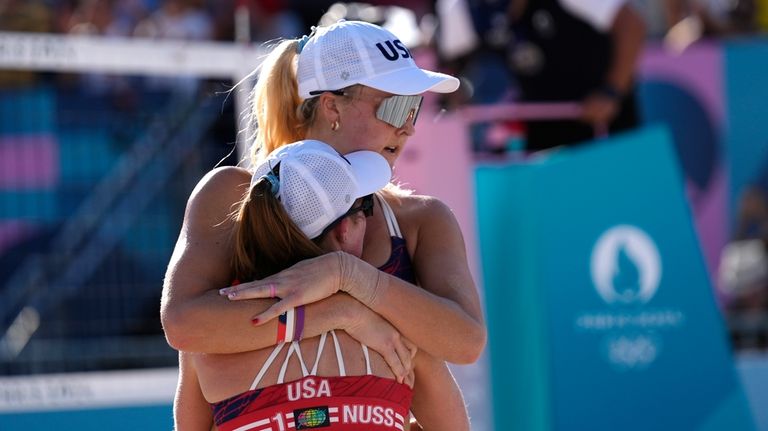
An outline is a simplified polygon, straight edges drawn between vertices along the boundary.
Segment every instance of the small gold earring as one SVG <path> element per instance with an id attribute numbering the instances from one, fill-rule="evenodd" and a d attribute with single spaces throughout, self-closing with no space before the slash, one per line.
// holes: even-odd
<path id="1" fill-rule="evenodd" d="M 340 125 L 340 124 L 338 120 L 336 120 L 332 123 L 331 128 L 332 131 L 337 131 L 339 129 Z"/>

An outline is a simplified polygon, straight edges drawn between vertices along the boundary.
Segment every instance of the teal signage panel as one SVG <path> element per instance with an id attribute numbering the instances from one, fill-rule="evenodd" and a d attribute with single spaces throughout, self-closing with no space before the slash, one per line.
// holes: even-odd
<path id="1" fill-rule="evenodd" d="M 768 82 L 765 78 L 765 73 L 768 69 L 768 41 L 764 38 L 750 38 L 731 41 L 725 44 L 725 87 L 727 126 L 725 136 L 725 143 L 729 168 L 730 196 L 730 213 L 734 218 L 737 212 L 738 202 L 746 187 L 758 185 L 764 192 L 768 186 L 768 122 L 764 120 L 764 113 L 768 111 Z"/>
<path id="2" fill-rule="evenodd" d="M 723 429 L 754 430 L 747 403 L 735 372 L 724 326 L 718 311 L 685 200 L 682 181 L 667 130 L 652 128 L 599 141 L 583 148 L 564 150 L 533 164 L 482 168 L 478 172 L 478 204 L 485 286 L 489 318 L 493 387 L 496 429 L 507 429 L 503 424 L 504 407 L 519 401 L 525 394 L 507 394 L 508 389 L 496 390 L 496 384 L 503 384 L 504 362 L 531 368 L 542 378 L 528 383 L 545 387 L 534 403 L 544 417 L 527 415 L 538 429 L 572 430 Z M 520 358 L 532 354 L 540 356 L 538 365 Z M 509 314 L 526 307 L 525 320 Z M 527 338 L 541 337 L 539 342 L 516 343 Z M 509 304 L 517 299 L 527 300 L 526 304 Z M 502 313 L 499 304 L 504 303 L 510 312 Z M 488 262 L 486 252 L 495 254 Z"/>

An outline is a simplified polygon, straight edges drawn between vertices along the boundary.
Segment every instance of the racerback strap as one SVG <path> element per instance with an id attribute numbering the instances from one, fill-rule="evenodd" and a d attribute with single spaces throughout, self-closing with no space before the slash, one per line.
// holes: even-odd
<path id="1" fill-rule="evenodd" d="M 302 369 L 302 373 L 303 377 L 309 376 L 309 373 L 303 360 L 303 359 L 298 341 L 293 341 L 290 346 L 285 358 L 278 377 L 277 384 L 281 384 L 284 383 L 284 379 L 288 364 L 293 353 L 295 352 L 299 360 Z"/>
<path id="2" fill-rule="evenodd" d="M 262 367 L 252 383 L 250 390 L 256 389 L 261 380 L 266 373 L 269 368 L 286 343 L 280 343 L 275 347 L 270 355 L 264 363 Z"/>
<path id="3" fill-rule="evenodd" d="M 323 352 L 327 337 L 328 332 L 323 332 L 320 337 L 316 358 L 311 371 L 308 371 L 302 356 L 298 340 L 291 343 L 278 375 L 277 384 L 283 384 L 288 364 L 294 352 L 299 360 L 302 370 L 303 376 L 316 375 L 320 359 Z M 255 390 L 263 377 L 278 355 L 286 343 L 279 343 L 273 350 L 262 366 L 259 372 L 251 385 L 250 390 Z M 334 346 L 340 376 L 346 376 L 346 371 L 345 364 L 338 338 L 334 330 L 331 330 Z M 365 358 L 366 368 L 366 374 L 372 374 L 369 352 L 367 346 L 361 343 L 362 350 Z"/>
<path id="4" fill-rule="evenodd" d="M 399 225 L 393 211 L 391 207 L 387 202 L 381 195 L 377 193 L 376 196 L 377 200 L 382 208 L 389 232 L 390 236 L 402 238 L 402 234 L 400 230 Z"/>

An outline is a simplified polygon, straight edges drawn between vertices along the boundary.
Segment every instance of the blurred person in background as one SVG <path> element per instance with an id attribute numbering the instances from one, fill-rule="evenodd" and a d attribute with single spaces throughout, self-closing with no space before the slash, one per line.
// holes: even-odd
<path id="1" fill-rule="evenodd" d="M 249 1 L 235 0 L 220 0 L 215 2 L 215 6 L 209 8 L 212 17 L 214 28 L 214 39 L 222 41 L 236 41 L 241 43 L 262 42 L 280 38 L 291 38 L 301 34 L 304 28 L 298 15 L 290 6 L 290 2 L 283 0 L 253 0 Z"/>
<path id="2" fill-rule="evenodd" d="M 163 0 L 157 10 L 152 13 L 145 19 L 138 23 L 134 35 L 141 37 L 177 40 L 210 40 L 212 35 L 212 25 L 209 15 L 198 0 Z"/>
<path id="3" fill-rule="evenodd" d="M 155 39 L 201 41 L 212 39 L 214 30 L 212 18 L 203 7 L 201 0 L 163 0 L 159 8 L 145 19 L 138 23 L 134 31 L 134 36 Z M 173 78 L 161 77 L 154 77 L 146 79 L 148 88 L 161 91 L 170 91 L 191 96 L 197 91 L 200 81 L 196 76 L 178 76 Z"/>
<path id="4" fill-rule="evenodd" d="M 768 349 L 768 158 L 757 177 L 745 186 L 741 192 L 737 208 L 734 233 L 732 239 L 723 249 L 720 262 L 718 286 L 725 301 L 724 310 L 735 349 Z"/>
<path id="5" fill-rule="evenodd" d="M 671 29 L 687 20 L 696 22 L 699 35 L 703 37 L 717 37 L 732 34 L 754 33 L 757 28 L 757 10 L 759 2 L 755 0 L 669 0 L 664 3 L 664 10 L 667 26 Z"/>
<path id="6" fill-rule="evenodd" d="M 582 114 L 580 120 L 548 121 L 525 121 L 526 150 L 535 151 L 587 141 L 595 138 L 596 128 L 606 128 L 611 133 L 635 127 L 638 122 L 635 91 L 635 69 L 645 38 L 645 23 L 627 0 L 521 0 L 490 2 L 468 0 L 466 6 L 453 6 L 468 11 L 470 25 L 463 24 L 473 32 L 469 37 L 477 41 L 463 48 L 463 52 L 471 53 L 475 46 L 489 46 L 491 51 L 503 56 L 514 86 L 515 100 L 522 102 L 581 102 Z M 440 21 L 443 26 L 453 21 L 441 16 Z M 441 32 L 450 34 L 456 30 L 442 27 Z M 450 0 L 459 3 L 464 0 Z"/>
<path id="7" fill-rule="evenodd" d="M 38 0 L 8 0 L 0 2 L 0 31 L 7 32 L 36 32 L 40 33 L 49 32 L 53 29 L 51 11 L 44 1 Z M 0 89 L 26 87 L 34 85 L 38 81 L 39 74 L 31 71 L 14 71 L 2 69 L 0 73 Z"/>
<path id="8" fill-rule="evenodd" d="M 716 38 L 755 33 L 761 26 L 761 20 L 766 16 L 768 4 L 765 0 L 671 0 L 664 2 L 664 17 L 667 28 L 663 38 L 664 45 L 674 51 L 681 52 L 689 46 L 702 38 Z"/>
<path id="9" fill-rule="evenodd" d="M 125 38 L 131 36 L 137 23 L 143 16 L 143 10 L 134 2 L 111 0 L 80 0 L 70 16 L 67 32 L 76 35 L 96 35 Z"/>
<path id="10" fill-rule="evenodd" d="M 160 315 L 169 344 L 181 351 L 213 354 L 247 352 L 275 345 L 276 317 L 291 308 L 305 304 L 305 336 L 311 337 L 338 327 L 381 354 L 396 376 L 403 379 L 412 359 L 403 339 L 414 342 L 426 358 L 417 374 L 449 373 L 445 362 L 470 363 L 478 359 L 485 345 L 486 336 L 479 296 L 469 269 L 464 242 L 455 217 L 447 206 L 435 198 L 413 195 L 390 185 L 376 201 L 373 215 L 367 219 L 362 260 L 348 254 L 332 254 L 306 260 L 263 280 L 250 281 L 223 290 L 235 278 L 230 269 L 234 250 L 232 212 L 246 191 L 252 174 L 243 168 L 228 167 L 215 170 L 201 180 L 189 200 L 183 226 L 166 274 Z M 252 98 L 251 120 L 258 126 L 253 157 L 257 162 L 274 149 L 299 140 L 316 139 L 327 143 L 343 154 L 356 150 L 371 150 L 383 155 L 393 166 L 413 132 L 424 92 L 452 92 L 459 86 L 456 78 L 418 68 L 408 50 L 396 36 L 378 26 L 361 22 L 348 21 L 317 29 L 311 35 L 277 44 L 262 64 Z M 368 316 L 354 311 L 366 306 L 398 329 L 385 335 L 373 329 Z M 465 409 L 454 381 L 454 392 L 443 391 L 445 410 Z M 422 393 L 417 380 L 415 394 Z M 252 299 L 276 297 L 283 299 Z"/>
<path id="11" fill-rule="evenodd" d="M 66 28 L 68 34 L 80 36 L 100 36 L 108 38 L 127 38 L 132 35 L 134 27 L 142 15 L 143 10 L 136 5 L 135 1 L 127 0 L 122 1 L 108 0 L 80 0 L 71 13 Z M 82 84 L 79 89 L 88 94 L 110 96 L 113 106 L 125 109 L 133 109 L 137 105 L 135 92 L 136 88 L 130 77 L 113 74 L 93 73 L 83 73 L 80 77 Z M 59 81 L 68 79 L 65 76 Z M 130 8 L 131 4 L 135 8 Z"/>

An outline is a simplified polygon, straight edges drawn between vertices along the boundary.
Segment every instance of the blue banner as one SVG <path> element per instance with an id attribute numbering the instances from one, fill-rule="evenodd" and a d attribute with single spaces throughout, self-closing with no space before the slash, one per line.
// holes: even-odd
<path id="1" fill-rule="evenodd" d="M 510 408 L 528 393 L 536 395 L 526 403 L 537 412 L 515 422 L 532 424 L 531 429 L 580 430 L 644 430 L 651 429 L 688 430 L 755 429 L 734 368 L 724 326 L 718 311 L 686 203 L 681 176 L 667 129 L 654 128 L 608 139 L 581 148 L 564 150 L 534 164 L 478 169 L 478 198 L 480 237 L 489 321 L 496 429 L 507 429 Z M 503 381 L 505 373 L 522 374 L 527 370 L 510 367 L 529 367 L 535 377 L 522 382 Z M 524 309 L 525 320 L 514 315 Z M 530 391 L 538 385 L 547 389 Z M 534 360 L 518 359 L 533 356 Z"/>

